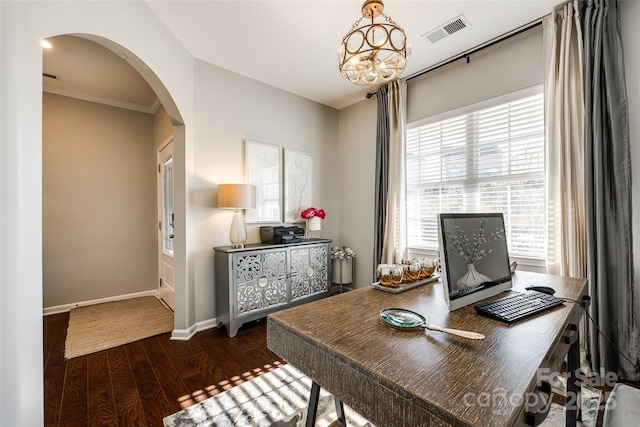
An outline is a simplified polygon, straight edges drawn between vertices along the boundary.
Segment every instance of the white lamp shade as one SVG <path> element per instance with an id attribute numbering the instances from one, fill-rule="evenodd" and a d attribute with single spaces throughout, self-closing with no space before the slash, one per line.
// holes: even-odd
<path id="1" fill-rule="evenodd" d="M 244 209 L 256 207 L 256 188 L 254 185 L 246 184 L 218 184 L 218 207 L 221 208 Z"/>

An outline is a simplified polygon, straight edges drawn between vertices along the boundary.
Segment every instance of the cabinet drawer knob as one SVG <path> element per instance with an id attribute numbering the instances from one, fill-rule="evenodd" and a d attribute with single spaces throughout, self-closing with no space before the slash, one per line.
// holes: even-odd
<path id="1" fill-rule="evenodd" d="M 306 275 L 310 277 L 313 276 L 314 272 L 314 269 L 310 266 L 306 268 Z"/>
<path id="2" fill-rule="evenodd" d="M 260 287 L 264 287 L 267 286 L 268 282 L 268 281 L 267 277 L 263 276 L 259 278 L 257 282 Z"/>

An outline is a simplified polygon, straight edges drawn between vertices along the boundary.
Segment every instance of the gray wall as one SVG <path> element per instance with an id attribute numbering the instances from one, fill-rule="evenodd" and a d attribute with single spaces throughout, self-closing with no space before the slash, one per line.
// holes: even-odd
<path id="1" fill-rule="evenodd" d="M 336 190 L 340 196 L 340 232 L 339 245 L 351 247 L 356 254 L 356 264 L 355 287 L 363 287 L 373 282 L 373 251 L 374 239 L 373 230 L 374 226 L 376 142 L 376 127 L 377 101 L 376 97 L 364 100 L 345 109 L 340 110 L 339 131 L 340 146 L 339 167 L 340 186 Z"/>
<path id="2" fill-rule="evenodd" d="M 157 288 L 155 153 L 157 147 L 171 137 L 174 127 L 162 108 L 153 116 L 45 93 L 43 138 L 44 180 L 43 194 L 44 254 L 44 308 L 152 290 Z M 314 156 L 314 205 L 324 208 L 329 214 L 323 224 L 323 237 L 338 239 L 340 224 L 340 168 L 334 167 L 338 154 L 338 111 L 200 61 L 195 61 L 196 111 L 195 145 L 191 154 L 187 154 L 187 169 L 192 169 L 187 197 L 190 212 L 193 277 L 194 322 L 210 322 L 216 317 L 213 278 L 213 247 L 227 245 L 232 213 L 216 208 L 216 188 L 219 183 L 244 182 L 244 140 L 250 139 L 310 153 Z M 259 224 L 248 224 L 249 243 L 259 243 Z M 123 200 L 134 198 L 135 204 L 118 205 L 117 201 L 104 198 L 108 192 Z M 62 182 L 52 178 L 72 169 L 75 175 Z M 110 181 L 119 176 L 123 177 L 117 187 Z M 78 144 L 87 151 L 77 151 L 74 144 Z M 102 155 L 113 156 L 106 162 Z M 69 241 L 69 232 L 75 237 Z"/>
<path id="3" fill-rule="evenodd" d="M 152 115 L 48 93 L 43 93 L 43 304 L 45 308 L 153 290 L 157 287 L 155 158 Z"/>
<path id="4" fill-rule="evenodd" d="M 449 111 L 543 83 L 543 74 L 542 27 L 540 26 L 472 55 L 469 64 L 462 60 L 408 81 L 407 110 L 407 123 Z"/>
<path id="5" fill-rule="evenodd" d="M 338 111 L 201 61 L 195 60 L 195 100 L 196 122 L 194 153 L 186 158 L 193 168 L 188 199 L 192 222 L 194 254 L 191 260 L 195 272 L 194 291 L 197 322 L 205 322 L 215 317 L 214 294 L 213 247 L 228 245 L 232 211 L 216 209 L 218 183 L 244 183 L 244 141 L 247 139 L 310 153 L 314 158 L 314 206 L 327 210 L 327 217 L 323 222 L 323 237 L 337 239 L 342 219 L 339 209 L 340 205 L 338 192 L 340 168 L 335 168 L 338 157 Z M 259 224 L 248 224 L 248 243 L 260 243 Z"/>

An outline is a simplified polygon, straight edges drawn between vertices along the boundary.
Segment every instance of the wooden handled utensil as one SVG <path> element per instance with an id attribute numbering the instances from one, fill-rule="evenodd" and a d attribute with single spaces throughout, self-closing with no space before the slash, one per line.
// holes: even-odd
<path id="1" fill-rule="evenodd" d="M 426 319 L 421 315 L 412 311 L 400 308 L 386 308 L 380 311 L 380 319 L 385 325 L 390 326 L 396 329 L 410 331 L 415 331 L 425 329 L 442 332 L 470 339 L 485 339 L 484 335 L 474 332 L 460 330 L 448 328 L 444 328 L 436 325 L 426 323 Z"/>
<path id="2" fill-rule="evenodd" d="M 424 328 L 431 330 L 438 331 L 471 339 L 484 339 L 485 337 L 484 335 L 479 333 L 473 332 L 441 327 L 436 325 L 428 324 L 430 325 L 423 325 Z"/>

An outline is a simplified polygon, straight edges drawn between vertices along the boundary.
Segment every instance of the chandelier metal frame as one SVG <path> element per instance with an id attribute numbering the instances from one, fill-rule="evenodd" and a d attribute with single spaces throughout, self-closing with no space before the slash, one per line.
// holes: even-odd
<path id="1" fill-rule="evenodd" d="M 411 53 L 411 47 L 402 28 L 383 12 L 384 8 L 382 0 L 366 0 L 362 6 L 362 15 L 343 38 L 342 43 L 338 51 L 339 69 L 343 77 L 351 83 L 362 85 L 375 85 L 393 80 L 399 76 L 405 69 L 407 60 Z M 371 19 L 371 23 L 361 26 L 363 19 Z M 375 19 L 381 16 L 384 18 L 384 22 L 375 23 Z"/>

